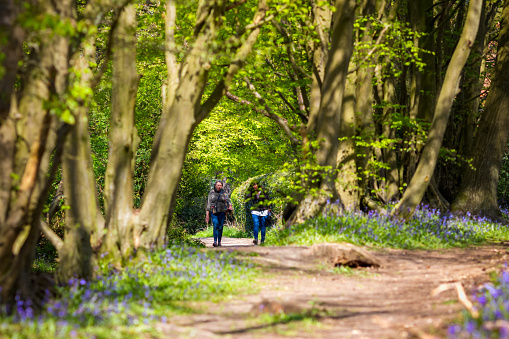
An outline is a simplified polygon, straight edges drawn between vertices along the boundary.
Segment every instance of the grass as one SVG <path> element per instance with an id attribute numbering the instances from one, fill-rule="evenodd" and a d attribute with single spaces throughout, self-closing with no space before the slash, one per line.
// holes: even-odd
<path id="1" fill-rule="evenodd" d="M 0 337 L 33 338 L 95 337 L 99 338 L 148 337 L 165 336 L 156 330 L 154 324 L 170 322 L 175 314 L 200 313 L 204 301 L 218 302 L 238 294 L 256 293 L 256 271 L 235 259 L 235 254 L 218 251 L 207 251 L 188 245 L 196 245 L 181 228 L 173 228 L 169 239 L 186 239 L 187 245 L 175 243 L 161 250 L 149 253 L 143 261 L 133 259 L 125 269 L 118 270 L 104 258 L 99 261 L 96 279 L 89 281 L 73 279 L 64 286 L 58 287 L 58 298 L 48 296 L 43 313 L 35 315 L 32 305 L 18 300 L 15 316 L 0 318 Z M 386 214 L 357 212 L 315 218 L 287 229 L 268 229 L 266 245 L 310 245 L 323 242 L 346 242 L 378 248 L 435 249 L 476 245 L 491 241 L 508 240 L 509 228 L 486 219 L 467 216 L 454 216 L 423 207 L 407 222 L 392 218 Z M 482 309 L 480 319 L 465 313 L 463 319 L 448 330 L 452 338 L 473 338 L 472 332 L 481 337 L 504 337 L 507 329 L 499 326 L 495 332 L 487 332 L 486 324 L 492 324 L 497 320 L 509 320 L 509 273 L 504 272 L 501 277 L 481 289 L 476 296 L 477 308 Z M 319 326 L 320 314 L 302 313 L 303 314 L 262 315 L 248 321 L 259 327 L 261 332 L 270 331 L 288 335 L 298 334 L 299 329 Z M 34 271 L 52 273 L 56 267 L 55 254 L 48 252 L 43 243 L 39 248 L 34 265 Z M 252 237 L 249 233 L 237 228 L 225 226 L 223 236 L 235 238 Z M 355 270 L 344 267 L 339 267 L 329 271 L 334 274 L 353 275 Z M 212 226 L 198 233 L 193 237 L 212 237 Z"/>
<path id="2" fill-rule="evenodd" d="M 225 225 L 223 229 L 223 237 L 238 238 L 251 238 L 252 234 L 242 229 L 234 227 L 229 227 Z M 195 234 L 193 237 L 198 238 L 213 237 L 213 228 L 214 227 L 210 226 L 205 229 Z"/>
<path id="3" fill-rule="evenodd" d="M 98 277 L 92 281 L 73 279 L 64 286 L 58 287 L 58 298 L 50 298 L 49 293 L 42 315 L 35 315 L 31 304 L 18 300 L 15 315 L 7 318 L 0 318 L 0 333 L 8 337 L 31 338 L 64 338 L 73 337 L 122 338 L 128 336 L 159 336 L 153 325 L 157 322 L 169 322 L 174 314 L 201 312 L 200 309 L 187 307 L 189 301 L 218 301 L 238 293 L 251 293 L 256 292 L 254 281 L 255 272 L 249 266 L 238 261 L 230 254 L 221 252 L 203 250 L 181 245 L 173 245 L 162 250 L 153 252 L 143 261 L 132 261 L 123 271 L 116 270 L 110 262 L 102 260 L 98 269 Z"/>
<path id="4" fill-rule="evenodd" d="M 268 233 L 266 241 L 268 245 L 309 245 L 326 242 L 348 242 L 354 244 L 382 248 L 423 249 L 436 249 L 477 245 L 491 241 L 505 240 L 509 238 L 509 227 L 491 221 L 487 219 L 468 216 L 456 216 L 449 214 L 443 214 L 439 211 L 424 207 L 419 209 L 411 220 L 403 221 L 392 217 L 388 214 L 352 212 L 336 215 L 324 216 L 311 219 L 302 224 L 295 225 L 288 229 L 272 230 Z"/>

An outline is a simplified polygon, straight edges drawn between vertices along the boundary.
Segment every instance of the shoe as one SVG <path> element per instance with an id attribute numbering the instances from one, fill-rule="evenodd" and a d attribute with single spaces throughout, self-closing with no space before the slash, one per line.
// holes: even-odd
<path id="1" fill-rule="evenodd" d="M 218 246 L 217 243 L 212 243 L 214 244 L 211 246 L 216 247 Z"/>
<path id="2" fill-rule="evenodd" d="M 258 244 L 258 240 L 256 239 L 254 239 L 253 242 L 253 244 L 257 245 Z"/>
<path id="3" fill-rule="evenodd" d="M 221 247 L 222 246 L 220 242 L 219 244 L 218 242 L 217 247 Z"/>
<path id="4" fill-rule="evenodd" d="M 260 245 L 264 245 L 264 241 L 261 241 Z"/>

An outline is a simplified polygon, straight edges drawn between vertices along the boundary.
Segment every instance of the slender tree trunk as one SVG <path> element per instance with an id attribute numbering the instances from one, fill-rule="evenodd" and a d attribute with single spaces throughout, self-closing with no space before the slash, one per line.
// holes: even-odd
<path id="1" fill-rule="evenodd" d="M 349 61 L 353 51 L 353 24 L 355 16 L 355 1 L 349 0 L 337 0 L 335 4 L 336 10 L 333 20 L 332 39 L 326 65 L 319 113 L 316 123 L 316 137 L 320 142 L 319 148 L 314 153 L 317 163 L 322 169 L 323 177 L 319 184 L 320 195 L 313 194 L 313 188 L 299 205 L 289 220 L 289 223 L 299 223 L 320 213 L 326 206 L 328 200 L 337 198 L 334 182 L 336 175 L 338 150 L 343 99 L 348 70 Z"/>
<path id="2" fill-rule="evenodd" d="M 134 192 L 134 158 L 139 139 L 134 122 L 134 115 L 138 83 L 140 78 L 136 69 L 136 14 L 134 5 L 129 5 L 120 14 L 113 42 L 113 79 L 112 110 L 110 123 L 108 163 L 105 178 L 105 202 L 107 235 L 105 244 L 101 250 L 107 252 L 115 258 L 127 258 L 134 248 L 133 196 Z"/>
<path id="3" fill-rule="evenodd" d="M 502 15 L 501 27 L 498 44 L 497 57 L 492 80 L 484 112 L 481 118 L 474 142 L 472 167 L 467 167 L 463 175 L 461 189 L 452 207 L 453 211 L 469 212 L 494 218 L 498 218 L 502 215 L 498 206 L 497 197 L 497 189 L 501 164 L 508 138 L 509 130 L 509 117 L 507 113 L 509 109 L 509 0 L 505 0 Z"/>
<path id="4" fill-rule="evenodd" d="M 387 202 L 395 200 L 398 196 L 399 192 L 399 172 L 397 164 L 397 156 L 394 143 L 390 142 L 382 151 L 384 161 L 389 167 L 389 169 L 385 171 L 385 201 Z M 384 97 L 384 104 L 386 105 L 383 110 L 383 135 L 385 139 L 395 139 L 395 131 L 392 127 L 392 122 L 394 111 L 393 105 L 397 102 L 396 97 L 395 78 L 392 76 L 385 80 L 383 87 Z"/>
<path id="5" fill-rule="evenodd" d="M 356 127 L 356 76 L 353 72 L 347 78 L 345 86 L 345 93 L 343 101 L 340 120 L 340 140 L 338 150 L 338 162 L 337 166 L 338 171 L 335 185 L 337 190 L 340 202 L 345 209 L 352 210 L 358 208 L 360 204 L 358 187 L 355 143 Z"/>
<path id="6" fill-rule="evenodd" d="M 423 150 L 421 158 L 415 174 L 410 183 L 401 200 L 396 207 L 393 213 L 398 214 L 404 217 L 410 217 L 419 203 L 420 203 L 427 189 L 432 175 L 435 168 L 450 112 L 459 84 L 460 76 L 476 37 L 482 8 L 482 0 L 471 0 L 470 2 L 466 20 L 462 35 L 456 47 L 446 72 L 445 79 L 438 98 L 432 123 L 426 144 Z"/>
<path id="7" fill-rule="evenodd" d="M 74 277 L 90 279 L 93 273 L 94 251 L 98 250 L 102 241 L 104 222 L 98 202 L 96 183 L 93 169 L 90 142 L 88 117 L 89 111 L 88 105 L 90 97 L 80 98 L 78 107 L 72 112 L 75 122 L 70 128 L 69 136 L 65 142 L 62 160 L 62 174 L 66 205 L 70 206 L 65 215 L 66 226 L 64 230 L 64 242 L 59 252 L 60 263 L 56 275 L 59 282 L 65 282 Z M 81 48 L 74 50 L 69 62 L 61 62 L 67 67 L 72 67 L 80 77 L 70 76 L 70 82 L 77 82 L 84 88 L 90 88 L 94 78 L 89 64 L 96 59 L 96 51 L 94 46 L 95 34 L 90 34 L 85 37 Z M 84 15 L 90 22 L 94 22 L 99 13 L 95 11 L 96 3 L 90 2 L 85 9 Z"/>
<path id="8" fill-rule="evenodd" d="M 375 127 L 373 103 L 374 99 L 373 92 L 373 84 L 372 84 L 375 68 L 370 61 L 369 67 L 362 67 L 357 71 L 356 88 L 356 104 L 355 111 L 357 115 L 356 120 L 358 134 L 363 142 L 369 145 L 373 142 L 375 135 Z M 368 165 L 373 153 L 373 148 L 370 146 L 357 147 L 357 162 L 359 181 L 359 198 L 361 199 L 369 195 L 368 190 L 369 172 Z M 376 14 L 383 2 L 366 0 L 363 9 L 363 15 L 366 16 Z M 362 43 L 369 45 L 374 43 L 372 34 L 363 34 L 361 39 Z M 376 60 L 378 56 L 374 55 L 373 60 Z"/>

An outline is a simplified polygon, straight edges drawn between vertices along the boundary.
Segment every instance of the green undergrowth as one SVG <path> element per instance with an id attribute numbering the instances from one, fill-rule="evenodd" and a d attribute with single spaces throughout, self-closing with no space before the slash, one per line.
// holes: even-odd
<path id="1" fill-rule="evenodd" d="M 256 293 L 255 270 L 248 264 L 239 261 L 231 254 L 220 251 L 209 251 L 183 245 L 171 245 L 162 250 L 151 252 L 142 260 L 133 260 L 124 268 L 116 269 L 112 263 L 104 259 L 100 260 L 97 268 L 98 276 L 90 281 L 73 279 L 63 286 L 58 287 L 57 297 L 48 296 L 42 314 L 36 315 L 31 304 L 18 301 L 14 315 L 7 318 L 0 318 L 0 337 L 19 338 L 66 338 L 70 337 L 85 338 L 124 338 L 128 336 L 137 336 L 158 337 L 164 335 L 158 331 L 157 323 L 170 323 L 172 316 L 179 314 L 199 313 L 205 310 L 202 301 L 216 302 L 231 298 L 237 294 Z"/>
<path id="2" fill-rule="evenodd" d="M 468 215 L 462 216 L 456 216 L 449 214 L 443 214 L 436 210 L 420 208 L 411 220 L 405 221 L 392 217 L 388 214 L 354 212 L 313 218 L 301 224 L 295 225 L 287 229 L 272 230 L 268 233 L 266 243 L 270 245 L 309 245 L 326 242 L 347 242 L 352 244 L 383 248 L 422 249 L 435 249 L 457 247 L 464 247 L 509 239 L 509 227 L 483 218 L 476 218 Z"/>
<path id="3" fill-rule="evenodd" d="M 244 230 L 233 227 L 224 226 L 223 231 L 223 237 L 236 238 L 251 238 L 252 234 Z M 195 234 L 194 237 L 197 238 L 213 237 L 213 228 L 214 227 L 210 226 L 205 229 Z"/>

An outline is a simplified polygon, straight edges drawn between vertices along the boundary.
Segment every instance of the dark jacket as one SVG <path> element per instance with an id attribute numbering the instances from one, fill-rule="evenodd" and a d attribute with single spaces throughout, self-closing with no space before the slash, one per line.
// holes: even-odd
<path id="1" fill-rule="evenodd" d="M 230 201 L 228 195 L 224 191 L 218 192 L 217 193 L 214 189 L 209 192 L 206 210 L 208 211 L 212 211 L 212 209 L 215 205 L 217 212 L 215 213 L 223 213 L 227 212 L 227 209 L 230 204 Z M 219 197 L 219 202 L 218 200 Z"/>
<path id="2" fill-rule="evenodd" d="M 252 211 L 258 211 L 262 212 L 262 211 L 270 209 L 269 202 L 269 198 L 267 193 L 263 188 L 259 190 L 259 194 L 256 194 L 253 190 L 249 190 L 247 194 L 246 195 L 246 202 Z"/>

